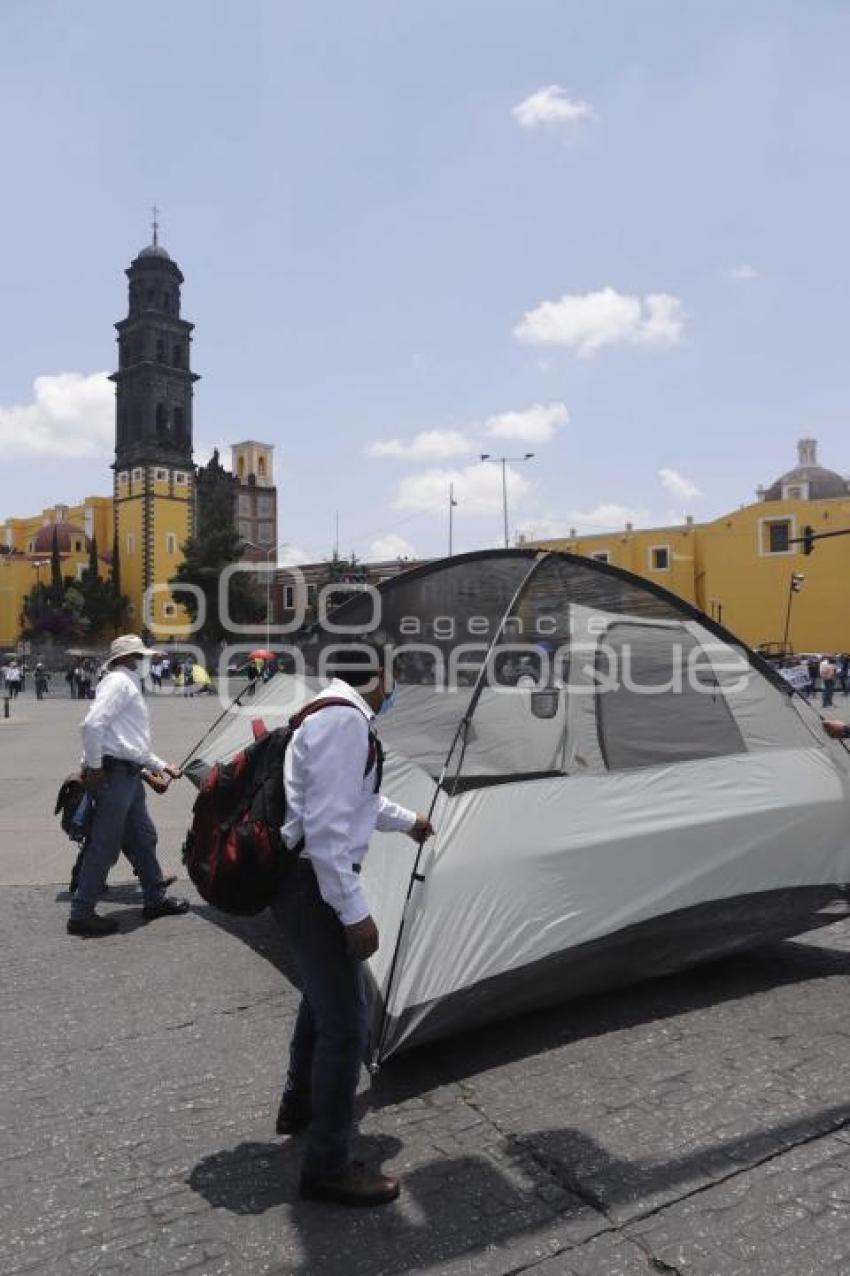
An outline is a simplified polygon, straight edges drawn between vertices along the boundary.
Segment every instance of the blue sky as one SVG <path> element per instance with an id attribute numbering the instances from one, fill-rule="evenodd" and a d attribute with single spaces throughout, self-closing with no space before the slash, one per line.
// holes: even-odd
<path id="1" fill-rule="evenodd" d="M 251 436 L 276 443 L 281 538 L 313 558 L 330 552 L 338 509 L 343 551 L 440 553 L 446 545 L 448 482 L 457 485 L 456 546 L 497 544 L 502 530 L 497 468 L 478 465 L 479 451 L 536 457 L 511 475 L 511 527 L 548 532 L 717 514 L 752 499 L 754 488 L 792 465 L 798 436 L 818 437 L 821 462 L 844 472 L 850 401 L 848 219 L 850 176 L 850 6 L 840 0 L 581 0 L 263 0 L 117 4 L 110 0 L 6 0 L 0 9 L 0 117 L 4 120 L 0 334 L 1 517 L 110 490 L 111 393 L 97 375 L 115 366 L 113 322 L 125 312 L 125 265 L 149 239 L 149 205 L 161 205 L 161 239 L 185 272 L 184 314 L 195 322 L 196 450 Z"/>

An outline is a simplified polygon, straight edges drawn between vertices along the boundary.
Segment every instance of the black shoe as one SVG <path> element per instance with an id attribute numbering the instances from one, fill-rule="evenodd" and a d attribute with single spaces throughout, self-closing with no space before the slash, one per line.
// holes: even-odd
<path id="1" fill-rule="evenodd" d="M 282 1099 L 277 1115 L 275 1128 L 277 1135 L 296 1135 L 308 1128 L 312 1119 L 312 1114 L 309 1106 L 289 1100 Z"/>
<path id="2" fill-rule="evenodd" d="M 189 902 L 184 899 L 178 899 L 171 897 L 166 897 L 158 903 L 151 905 L 145 905 L 142 911 L 143 919 L 147 922 L 166 916 L 180 915 L 186 913 L 189 909 Z"/>
<path id="3" fill-rule="evenodd" d="M 359 1162 L 353 1162 L 341 1172 L 333 1176 L 321 1177 L 302 1173 L 299 1186 L 300 1195 L 304 1199 L 356 1206 L 375 1206 L 392 1203 L 400 1194 L 400 1180 L 369 1169 Z"/>
<path id="4" fill-rule="evenodd" d="M 68 934 L 86 937 L 98 937 L 115 933 L 118 929 L 118 924 L 114 918 L 105 918 L 93 913 L 88 918 L 79 919 L 69 918 L 66 927 Z"/>

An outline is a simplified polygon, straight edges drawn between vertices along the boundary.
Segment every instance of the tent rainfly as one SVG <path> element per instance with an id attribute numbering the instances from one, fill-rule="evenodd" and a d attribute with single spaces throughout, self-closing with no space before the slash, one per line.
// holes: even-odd
<path id="1" fill-rule="evenodd" d="M 421 850 L 400 834 L 375 836 L 362 874 L 383 943 L 369 964 L 373 997 L 372 1060 L 377 1062 L 421 1042 L 579 995 L 676 969 L 835 921 L 827 907 L 850 879 L 850 756 L 842 744 L 825 737 L 817 714 L 771 667 L 724 628 L 666 590 L 614 567 L 565 553 L 519 549 L 472 553 L 425 565 L 350 598 L 331 615 L 334 626 L 391 644 L 398 692 L 396 708 L 379 723 L 387 754 L 383 791 L 405 806 L 431 811 L 437 835 Z M 249 715 L 277 727 L 321 688 L 321 655 L 341 639 L 326 626 L 303 645 L 303 671 L 274 678 L 198 755 L 189 772 L 232 754 L 250 739 Z"/>

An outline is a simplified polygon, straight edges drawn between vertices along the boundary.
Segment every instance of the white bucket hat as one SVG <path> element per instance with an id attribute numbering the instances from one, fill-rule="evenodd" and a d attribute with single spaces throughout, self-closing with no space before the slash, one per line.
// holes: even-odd
<path id="1" fill-rule="evenodd" d="M 120 636 L 113 641 L 110 646 L 109 654 L 104 663 L 103 667 L 108 668 L 114 661 L 123 657 L 133 656 L 140 657 L 152 656 L 156 654 L 155 649 L 146 647 L 139 636 L 132 634 Z"/>

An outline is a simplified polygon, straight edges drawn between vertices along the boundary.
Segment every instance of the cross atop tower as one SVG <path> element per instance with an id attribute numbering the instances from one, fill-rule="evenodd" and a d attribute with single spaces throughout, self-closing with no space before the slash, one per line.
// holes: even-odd
<path id="1" fill-rule="evenodd" d="M 152 207 L 153 222 L 152 220 L 153 239 L 152 242 L 154 246 L 158 246 L 158 230 L 159 228 L 158 215 L 161 210 L 159 210 L 155 203 Z"/>

